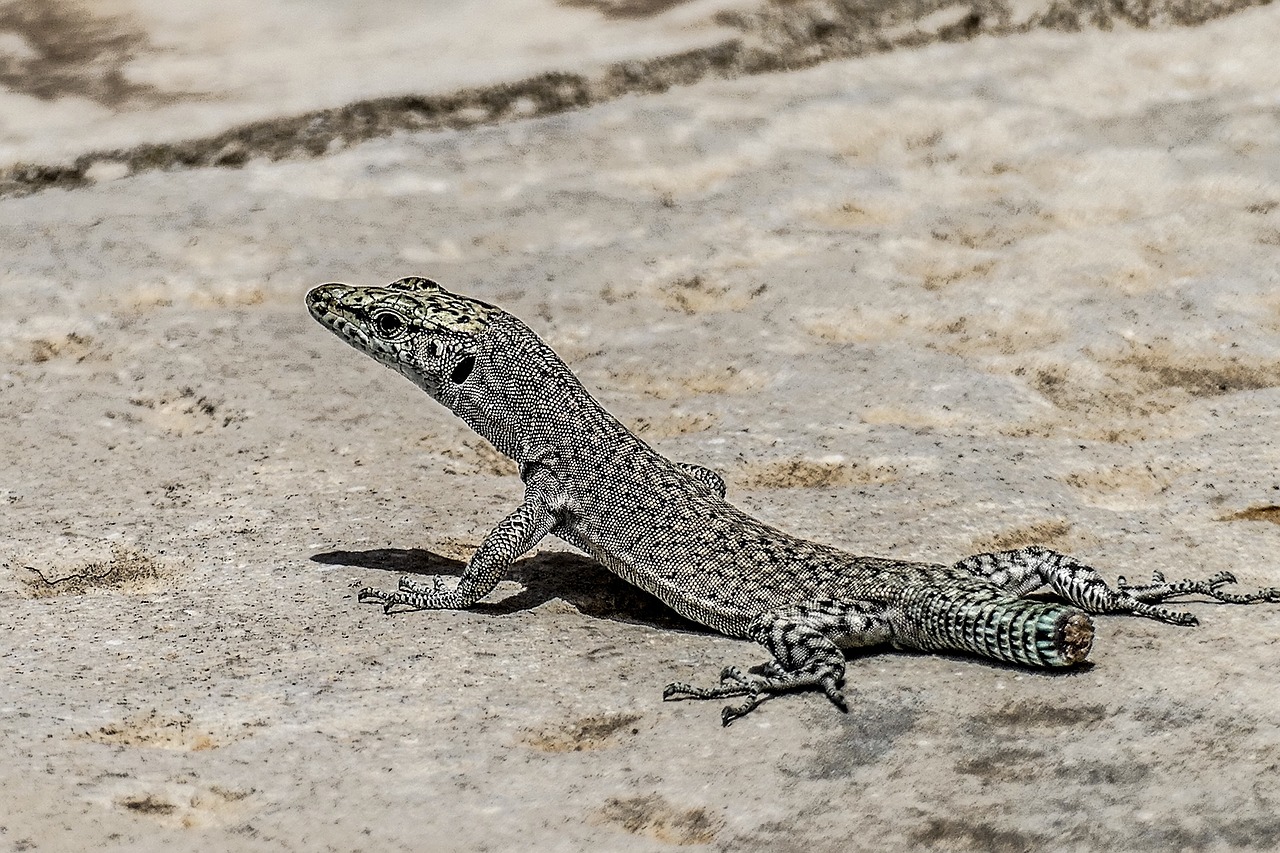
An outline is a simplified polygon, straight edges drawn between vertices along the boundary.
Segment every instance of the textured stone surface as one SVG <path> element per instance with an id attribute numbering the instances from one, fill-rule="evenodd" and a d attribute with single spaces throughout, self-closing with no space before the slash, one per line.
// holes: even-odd
<path id="1" fill-rule="evenodd" d="M 850 665 L 847 717 L 816 695 L 783 697 L 726 730 L 714 704 L 660 702 L 661 686 L 763 659 L 755 647 L 692 629 L 564 547 L 542 548 L 475 612 L 384 615 L 354 603 L 355 589 L 409 573 L 449 573 L 521 494 L 507 464 L 415 388 L 348 349 L 307 317 L 300 295 L 325 279 L 377 282 L 416 272 L 511 309 L 545 335 L 604 401 L 663 452 L 721 470 L 734 500 L 780 526 L 858 551 L 940 560 L 1035 540 L 1089 559 L 1109 575 L 1236 573 L 1247 586 L 1280 585 L 1280 455 L 1273 436 L 1280 395 L 1280 84 L 1280 13 L 1264 7 L 1191 28 L 984 37 L 621 98 L 550 117 L 378 139 L 318 158 L 141 175 L 0 201 L 0 513 L 0 849 L 81 850 L 647 850 L 682 844 L 722 850 L 1274 849 L 1280 842 L 1274 683 L 1280 608 L 1195 605 L 1199 629 L 1102 617 L 1092 667 L 1056 677 L 964 658 L 874 652 Z"/>
<path id="2" fill-rule="evenodd" d="M 659 92 L 705 80 L 798 69 L 827 61 L 920 46 L 1045 29 L 1068 31 L 1198 24 L 1269 0 L 1141 0 L 1124 4 L 1091 0 L 512 0 L 427 3 L 383 0 L 351 6 L 300 5 L 294 0 L 183 5 L 137 0 L 81 6 L 62 0 L 6 0 L 0 11 L 0 198 L 53 187 L 72 188 L 152 171 L 207 167 L 237 168 L 252 160 L 325 156 L 353 144 L 402 132 L 468 127 L 559 113 L 633 94 Z"/>
<path id="3" fill-rule="evenodd" d="M 636 4 L 635 14 L 611 17 L 591 3 L 544 0 L 373 0 L 363 3 L 305 3 L 294 0 L 224 0 L 218 3 L 167 3 L 160 0 L 98 0 L 90 5 L 51 0 L 4 0 L 0 10 L 0 163 L 58 161 L 87 151 L 182 140 L 246 122 L 346 104 L 353 100 L 408 94 L 439 93 L 519 79 L 545 71 L 581 72 L 614 62 L 707 46 L 732 36 L 732 29 L 713 20 L 717 12 L 749 8 L 744 0 L 703 0 L 676 4 L 666 15 L 648 14 Z"/>

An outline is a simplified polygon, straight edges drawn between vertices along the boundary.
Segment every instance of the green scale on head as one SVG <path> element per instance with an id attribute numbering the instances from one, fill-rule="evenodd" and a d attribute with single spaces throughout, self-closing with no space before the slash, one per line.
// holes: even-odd
<path id="1" fill-rule="evenodd" d="M 407 277 L 387 285 L 386 290 L 403 291 L 412 294 L 411 299 L 425 322 L 458 332 L 467 333 L 478 333 L 486 329 L 492 318 L 501 314 L 501 309 L 478 300 L 451 293 L 432 280 L 418 277 Z"/>
<path id="2" fill-rule="evenodd" d="M 410 276 L 380 287 L 363 287 L 337 283 L 322 284 L 307 293 L 306 304 L 314 318 L 355 348 L 398 371 L 437 398 L 450 384 L 461 385 L 475 364 L 475 341 L 504 312 L 490 304 L 451 293 L 432 280 Z"/>
<path id="3" fill-rule="evenodd" d="M 324 313 L 328 311 L 350 322 L 357 322 L 368 325 L 375 324 L 381 319 L 379 314 L 388 310 L 404 315 L 403 319 L 427 328 L 436 327 L 453 332 L 468 333 L 481 333 L 493 318 L 501 314 L 501 309 L 483 302 L 449 292 L 432 280 L 419 277 L 406 277 L 380 287 L 362 287 L 336 283 L 323 284 L 313 289 L 307 294 L 307 305 L 316 319 L 328 326 Z"/>

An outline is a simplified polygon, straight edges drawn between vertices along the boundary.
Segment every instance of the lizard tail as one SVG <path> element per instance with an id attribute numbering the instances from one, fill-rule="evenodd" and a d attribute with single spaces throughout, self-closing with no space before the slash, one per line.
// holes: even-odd
<path id="1" fill-rule="evenodd" d="M 1090 652 L 1094 636 L 1093 619 L 1085 612 L 1075 608 L 1049 605 L 1042 616 L 1037 619 L 1035 645 L 1040 665 L 1053 667 L 1070 666 L 1084 661 Z"/>
<path id="2" fill-rule="evenodd" d="M 942 627 L 929 643 L 933 648 L 963 650 L 1009 662 L 1034 667 L 1067 667 L 1084 661 L 1090 652 L 1094 634 L 1093 622 L 1090 616 L 1078 608 L 1056 604 L 1021 600 L 968 603 L 953 600 L 934 624 Z"/>

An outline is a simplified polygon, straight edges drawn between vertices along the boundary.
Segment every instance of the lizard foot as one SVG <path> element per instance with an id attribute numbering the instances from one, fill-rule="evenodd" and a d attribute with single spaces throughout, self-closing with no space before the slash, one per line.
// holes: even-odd
<path id="1" fill-rule="evenodd" d="M 384 613 L 389 613 L 397 606 L 403 606 L 411 610 L 436 609 L 450 606 L 440 601 L 451 593 L 444 588 L 442 578 L 433 576 L 431 586 L 422 585 L 407 577 L 403 577 L 399 580 L 397 592 L 389 592 L 371 587 L 361 588 L 357 597 L 360 603 L 376 602 L 383 606 Z"/>
<path id="2" fill-rule="evenodd" d="M 711 688 L 701 688 L 682 682 L 669 683 L 663 693 L 663 700 L 692 698 L 697 699 L 712 699 L 751 694 L 756 692 L 750 680 L 752 677 L 737 667 L 730 666 L 721 671 L 719 686 Z"/>
<path id="3" fill-rule="evenodd" d="M 692 698 L 697 699 L 713 699 L 744 695 L 748 697 L 744 703 L 724 707 L 721 713 L 722 725 L 727 727 L 735 720 L 747 714 L 768 698 L 768 694 L 761 691 L 754 682 L 763 678 L 747 674 L 737 667 L 727 667 L 722 671 L 720 686 L 709 688 L 700 688 L 684 683 L 673 683 L 664 688 L 663 700 Z"/>
<path id="4" fill-rule="evenodd" d="M 397 591 L 390 592 L 370 587 L 362 588 L 357 595 L 360 603 L 374 602 L 381 604 L 385 613 L 390 613 L 395 607 L 400 606 L 413 610 L 464 609 L 474 604 L 475 598 L 465 596 L 456 589 L 447 587 L 443 578 L 437 576 L 431 578 L 431 585 L 422 584 L 407 577 L 402 577 L 399 582 Z"/>
<path id="5" fill-rule="evenodd" d="M 743 704 L 726 706 L 721 713 L 722 725 L 727 726 L 749 713 L 767 699 L 779 693 L 807 687 L 818 687 L 839 710 L 847 713 L 848 706 L 839 688 L 841 679 L 834 671 L 817 674 L 789 674 L 775 663 L 771 662 L 759 668 L 761 673 L 747 673 L 737 667 L 727 667 L 721 672 L 720 685 L 710 688 L 700 688 L 684 683 L 670 683 L 664 690 L 663 699 L 714 699 L 735 696 L 748 696 Z"/>
<path id="6" fill-rule="evenodd" d="M 1236 583 L 1236 577 L 1230 571 L 1222 571 L 1203 581 L 1186 580 L 1171 582 L 1167 581 L 1163 573 L 1157 570 L 1153 572 L 1150 584 L 1130 585 L 1124 577 L 1119 578 L 1117 585 L 1118 589 L 1142 602 L 1162 602 L 1174 597 L 1189 595 L 1203 595 L 1224 603 L 1247 604 L 1267 602 L 1272 603 L 1280 602 L 1280 588 L 1264 588 L 1252 593 L 1241 594 L 1224 591 L 1220 588 Z"/>
<path id="7" fill-rule="evenodd" d="M 792 680 L 782 682 L 770 681 L 760 684 L 756 690 L 750 694 L 747 701 L 737 706 L 728 706 L 722 709 L 721 716 L 723 726 L 728 727 L 733 722 L 749 713 L 764 701 L 779 692 L 810 685 L 806 682 Z M 847 703 L 834 677 L 820 677 L 816 684 L 830 701 L 843 713 L 848 713 Z"/>
<path id="8" fill-rule="evenodd" d="M 413 593 L 393 592 L 387 592 L 373 587 L 365 587 L 360 590 L 356 599 L 361 603 L 375 602 L 382 605 L 384 613 L 389 613 L 398 605 L 404 605 L 416 609 L 422 609 L 420 605 L 415 604 Z"/>

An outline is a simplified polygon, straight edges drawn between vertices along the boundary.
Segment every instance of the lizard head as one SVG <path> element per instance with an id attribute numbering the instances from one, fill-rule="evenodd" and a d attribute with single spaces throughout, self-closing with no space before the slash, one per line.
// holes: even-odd
<path id="1" fill-rule="evenodd" d="M 362 287 L 336 283 L 323 284 L 307 292 L 306 305 L 314 318 L 352 346 L 397 371 L 446 405 L 475 369 L 479 338 L 503 311 L 484 302 L 453 294 L 427 278 L 404 278 L 382 287 Z"/>

